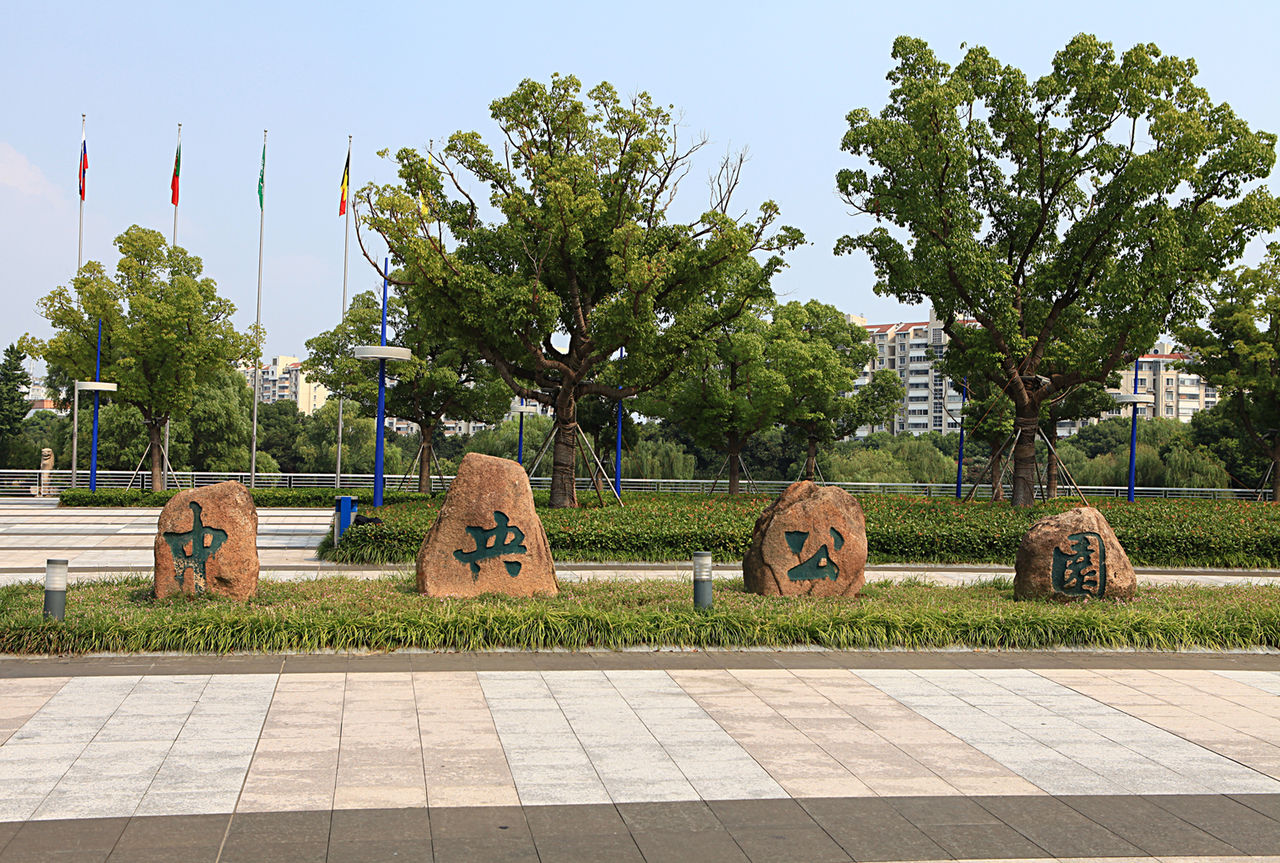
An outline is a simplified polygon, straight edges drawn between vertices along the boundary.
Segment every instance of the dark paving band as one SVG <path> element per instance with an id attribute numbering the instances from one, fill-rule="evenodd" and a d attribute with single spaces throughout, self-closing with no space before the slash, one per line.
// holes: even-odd
<path id="1" fill-rule="evenodd" d="M 136 655 L 113 657 L 0 657 L 0 678 L 68 676 L 333 672 L 575 670 L 773 669 L 824 668 L 875 669 L 1001 668 L 1056 669 L 1076 668 L 1236 670 L 1280 671 L 1280 653 L 1032 651 L 793 651 L 729 650 L 659 651 L 539 652 L 400 652 L 389 654 L 323 654 L 192 656 Z"/>
<path id="2" fill-rule="evenodd" d="M 1275 854 L 1280 848 L 1280 795 L 1162 795 L 1154 796 L 831 798 L 601 805 L 364 810 L 174 816 L 0 823 L 0 863 L 37 860 L 74 860 L 78 863 L 173 861 L 192 863 L 327 863 L 397 861 L 529 861 L 535 863 L 562 861 L 680 861 L 752 863 L 1085 857 L 1240 856 Z"/>

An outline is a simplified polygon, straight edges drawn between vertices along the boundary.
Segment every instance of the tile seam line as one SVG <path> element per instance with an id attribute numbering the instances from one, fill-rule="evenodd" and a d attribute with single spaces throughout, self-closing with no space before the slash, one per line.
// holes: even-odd
<path id="1" fill-rule="evenodd" d="M 1033 672 L 1051 682 L 1055 683 L 1097 703 L 1118 712 L 1155 730 L 1172 736 L 1210 755 L 1235 764 L 1256 775 L 1276 782 L 1280 782 L 1277 778 L 1241 761 L 1237 758 L 1218 751 L 1189 738 L 1178 732 L 1165 728 L 1150 721 L 1113 705 L 1109 705 L 1086 693 L 1078 690 L 1072 685 L 1068 683 L 1061 683 L 1043 675 L 1039 672 Z M 1154 696 L 1130 686 L 1134 690 L 1140 694 L 1153 698 L 1168 706 L 1181 707 L 1181 705 L 1174 704 L 1159 696 Z M 1159 764 L 1152 759 L 1137 752 L 1126 745 L 1113 740 L 1105 734 L 1101 735 L 1147 760 Z M 1188 775 L 1165 765 L 1160 765 L 1166 769 L 1193 782 L 1197 781 L 1195 776 Z M 1252 739 L 1260 739 L 1248 734 L 1241 734 Z M 1215 792 L 1207 788 L 1207 793 L 1214 794 L 1223 792 Z M 1151 673 L 1158 673 L 1157 669 L 1151 669 Z M 1144 796 L 1136 792 L 1128 792 L 1140 796 Z M 1196 712 L 1194 715 L 1207 719 Z M 1215 675 L 1219 672 L 1211 670 Z"/>
<path id="2" fill-rule="evenodd" d="M 413 701 L 419 753 L 423 772 L 423 788 L 428 820 L 428 833 L 432 857 L 434 861 L 435 851 L 435 841 L 434 834 L 430 829 L 431 794 L 427 768 L 426 747 L 423 743 L 423 737 L 418 697 L 416 674 L 411 670 L 408 674 Z M 333 839 L 333 820 L 331 815 L 329 841 L 331 847 Z M 335 776 L 335 799 L 336 797 L 336 774 Z M 486 710 L 488 709 L 486 700 Z"/>
<path id="3" fill-rule="evenodd" d="M 214 863 L 220 863 L 246 785 L 250 773 L 252 769 L 253 757 L 256 753 L 258 745 L 261 741 L 261 733 L 278 689 L 280 681 L 283 675 L 285 661 L 282 656 L 277 673 L 271 696 L 267 703 L 267 708 L 263 715 L 263 726 L 259 727 L 258 739 L 255 743 L 253 755 L 251 755 L 249 764 L 246 768 L 242 777 L 241 786 L 235 802 L 229 815 L 217 853 L 214 859 Z"/>
<path id="4" fill-rule="evenodd" d="M 587 758 L 591 765 L 591 769 L 597 780 L 608 798 L 612 807 L 617 811 L 617 803 L 614 799 L 613 795 L 597 768 L 595 761 L 587 747 L 580 737 L 577 729 L 567 713 L 565 712 L 564 707 L 556 695 L 546 677 L 547 672 L 543 670 L 536 670 L 535 672 L 570 729 L 576 742 Z M 608 676 L 602 672 L 599 673 L 609 682 L 610 687 L 616 692 L 616 687 L 613 687 L 612 681 L 608 681 Z M 519 786 L 517 783 L 517 796 L 519 800 Z M 521 800 L 521 806 L 523 810 L 524 803 Z M 620 811 L 618 814 L 620 818 L 622 817 Z M 646 731 L 648 731 L 647 725 L 645 725 Z M 626 703 L 625 698 L 622 703 Z M 502 735 L 499 733 L 500 740 Z"/>

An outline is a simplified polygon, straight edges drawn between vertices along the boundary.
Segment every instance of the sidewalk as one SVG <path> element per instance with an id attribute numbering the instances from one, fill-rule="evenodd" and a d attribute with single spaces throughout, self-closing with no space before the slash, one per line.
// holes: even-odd
<path id="1" fill-rule="evenodd" d="M 0 860 L 156 861 L 690 861 L 801 861 L 989 859 L 1242 860 L 1280 854 L 1280 659 L 1270 655 L 1029 653 L 710 652 L 181 657 L 0 660 Z"/>

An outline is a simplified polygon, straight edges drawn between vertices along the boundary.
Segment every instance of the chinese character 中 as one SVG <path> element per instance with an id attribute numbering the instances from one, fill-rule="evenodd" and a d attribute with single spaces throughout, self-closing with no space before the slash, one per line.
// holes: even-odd
<path id="1" fill-rule="evenodd" d="M 455 550 L 454 555 L 458 561 L 469 565 L 474 581 L 479 579 L 479 561 L 507 554 L 523 554 L 528 550 L 523 543 L 525 535 L 521 529 L 509 523 L 508 517 L 505 513 L 494 511 L 495 528 L 491 529 L 468 525 L 465 529 L 477 545 L 473 551 L 465 552 L 461 549 Z M 520 572 L 522 565 L 519 561 L 504 561 L 504 566 L 510 577 L 516 577 Z"/>
<path id="2" fill-rule="evenodd" d="M 164 532 L 163 536 L 172 553 L 176 581 L 182 588 L 186 569 L 190 568 L 193 573 L 193 592 L 200 593 L 205 589 L 206 565 L 229 536 L 225 530 L 204 526 L 202 522 L 202 507 L 197 501 L 191 501 L 190 505 L 193 515 L 193 528 L 187 532 Z M 188 554 L 184 548 L 189 542 L 191 550 Z"/>

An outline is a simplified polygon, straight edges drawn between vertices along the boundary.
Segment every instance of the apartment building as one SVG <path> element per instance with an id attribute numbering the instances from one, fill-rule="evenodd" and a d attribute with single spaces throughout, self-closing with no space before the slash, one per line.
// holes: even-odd
<path id="1" fill-rule="evenodd" d="M 889 431 L 895 434 L 921 434 L 929 431 L 954 432 L 960 429 L 962 399 L 947 377 L 934 369 L 934 359 L 944 355 L 949 340 L 931 309 L 928 321 L 870 324 L 859 315 L 846 315 L 849 321 L 865 328 L 878 353 L 857 380 L 857 386 L 865 385 L 875 371 L 885 369 L 898 373 L 906 391 L 901 411 L 891 424 L 860 428 L 856 436 L 861 437 L 876 431 Z M 1197 411 L 1213 407 L 1218 401 L 1218 391 L 1195 375 L 1177 367 L 1188 357 L 1165 342 L 1137 361 L 1138 392 L 1152 397 L 1155 403 L 1137 406 L 1139 417 L 1155 416 L 1187 422 Z M 1133 393 L 1134 367 L 1120 370 L 1120 385 L 1110 390 L 1115 393 Z M 1066 436 L 1097 420 L 1059 423 L 1059 435 Z M 1129 416 L 1132 408 L 1118 404 L 1102 417 Z"/>
<path id="2" fill-rule="evenodd" d="M 890 424 L 863 427 L 858 430 L 856 437 L 863 437 L 873 432 L 886 431 L 896 434 L 922 434 L 930 431 L 947 432 L 959 431 L 962 401 L 960 393 L 953 390 L 947 377 L 935 368 L 934 361 L 944 355 L 949 340 L 931 309 L 929 320 L 869 325 L 864 317 L 846 314 L 849 321 L 865 328 L 878 352 L 857 379 L 855 386 L 864 386 L 876 371 L 888 370 L 898 374 L 905 390 L 902 409 Z"/>
<path id="3" fill-rule="evenodd" d="M 301 368 L 301 362 L 297 356 L 277 356 L 261 368 L 259 383 L 259 402 L 266 404 L 288 399 L 295 401 L 300 413 L 310 415 L 327 401 L 330 392 L 323 385 L 308 380 Z M 248 384 L 253 387 L 253 367 L 241 368 Z"/>

